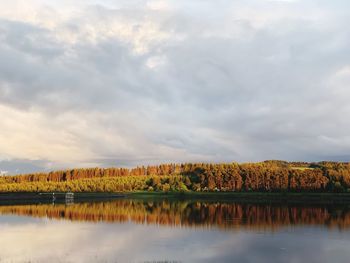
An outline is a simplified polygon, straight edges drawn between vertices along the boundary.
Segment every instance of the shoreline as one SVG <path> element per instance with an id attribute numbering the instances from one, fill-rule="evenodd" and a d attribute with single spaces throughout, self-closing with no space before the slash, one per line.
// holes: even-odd
<path id="1" fill-rule="evenodd" d="M 125 197 L 125 194 L 117 193 L 93 193 L 89 192 L 83 193 L 75 193 L 73 198 L 66 199 L 65 194 L 67 192 L 55 192 L 55 198 L 53 198 L 52 192 L 48 193 L 24 192 L 13 192 L 9 193 L 0 193 L 0 205 L 7 204 L 38 204 L 59 203 L 80 202 L 103 201 L 113 200 Z"/>
<path id="2" fill-rule="evenodd" d="M 280 203 L 303 204 L 350 204 L 350 193 L 321 193 L 299 192 L 218 192 L 185 192 L 181 193 L 177 192 L 136 192 L 125 195 L 135 199 L 156 199 L 160 198 L 165 199 L 180 199 L 206 201 L 226 201 L 244 203 Z"/>
<path id="3" fill-rule="evenodd" d="M 103 201 L 114 200 L 122 198 L 127 199 L 141 199 L 154 200 L 159 199 L 174 200 L 211 201 L 249 203 L 269 203 L 314 204 L 346 204 L 350 205 L 350 193 L 331 193 L 287 192 L 128 192 L 114 193 L 92 192 L 79 193 L 74 193 L 73 202 L 84 202 Z M 0 204 L 26 203 L 30 204 L 37 203 L 64 203 L 71 200 L 65 198 L 65 193 L 55 192 L 55 199 L 51 193 L 16 192 L 12 192 L 10 193 L 0 193 Z"/>

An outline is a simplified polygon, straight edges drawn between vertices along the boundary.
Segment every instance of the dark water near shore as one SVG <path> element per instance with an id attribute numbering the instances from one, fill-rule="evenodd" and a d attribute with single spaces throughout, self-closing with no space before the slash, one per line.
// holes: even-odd
<path id="1" fill-rule="evenodd" d="M 350 262 L 350 205 L 339 206 L 264 204 L 244 204 L 228 202 L 220 202 L 149 200 L 120 199 L 114 201 L 68 204 L 16 205 L 0 205 L 0 262 Z"/>

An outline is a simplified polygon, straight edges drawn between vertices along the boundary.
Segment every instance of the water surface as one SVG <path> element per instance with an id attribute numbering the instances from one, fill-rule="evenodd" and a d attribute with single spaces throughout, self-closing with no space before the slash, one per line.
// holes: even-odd
<path id="1" fill-rule="evenodd" d="M 188 200 L 177 201 L 161 200 L 144 200 L 123 199 L 114 201 L 70 204 L 0 205 L 0 262 L 350 262 L 350 206 L 315 206 L 256 204 L 244 204 L 229 202 L 208 202 Z"/>

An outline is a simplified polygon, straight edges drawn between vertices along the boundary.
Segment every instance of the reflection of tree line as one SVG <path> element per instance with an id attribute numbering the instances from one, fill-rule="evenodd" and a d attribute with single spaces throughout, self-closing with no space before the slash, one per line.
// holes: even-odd
<path id="1" fill-rule="evenodd" d="M 81 203 L 67 206 L 62 204 L 52 205 L 22 205 L 0 206 L 0 214 L 9 214 L 22 215 L 36 217 L 45 217 L 59 219 L 65 219 L 74 221 L 109 222 L 127 222 L 129 221 L 141 224 L 154 224 L 176 226 L 197 226 L 231 228 L 235 228 L 246 227 L 256 229 L 274 229 L 282 226 L 295 225 L 324 225 L 330 227 L 336 227 L 340 229 L 349 228 L 350 224 L 350 209 L 346 208 L 318 207 L 309 207 L 243 204 L 231 203 L 176 202 L 162 201 L 153 201 L 120 200 L 111 202 Z"/>

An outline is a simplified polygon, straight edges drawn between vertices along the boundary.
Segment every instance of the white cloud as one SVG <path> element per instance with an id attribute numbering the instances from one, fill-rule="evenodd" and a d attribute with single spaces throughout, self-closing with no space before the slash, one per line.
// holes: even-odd
<path id="1" fill-rule="evenodd" d="M 8 171 L 1 171 L 0 169 L 0 176 L 5 175 L 9 174 L 8 173 Z"/>

